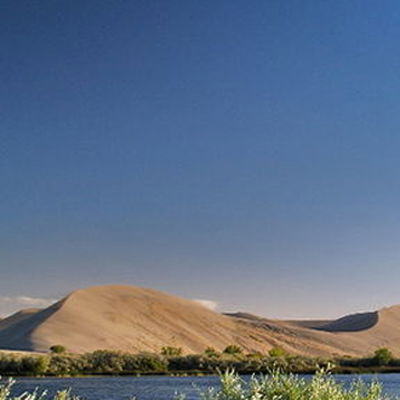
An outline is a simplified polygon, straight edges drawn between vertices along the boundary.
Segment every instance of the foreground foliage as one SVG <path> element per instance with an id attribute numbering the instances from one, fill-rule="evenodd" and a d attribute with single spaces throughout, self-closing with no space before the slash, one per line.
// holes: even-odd
<path id="1" fill-rule="evenodd" d="M 31 392 L 24 392 L 23 394 L 16 396 L 12 396 L 12 388 L 16 381 L 11 378 L 4 383 L 0 385 L 0 400 L 44 400 L 48 399 L 47 391 L 43 391 L 39 392 L 37 389 Z M 52 400 L 80 400 L 80 398 L 76 396 L 72 395 L 69 389 L 64 389 L 66 390 L 61 390 L 56 392 L 56 393 L 52 398 Z"/>
<path id="2" fill-rule="evenodd" d="M 270 375 L 266 376 L 257 377 L 253 375 L 249 383 L 245 383 L 238 374 L 232 371 L 228 371 L 220 375 L 221 385 L 221 389 L 210 388 L 200 394 L 201 400 L 387 400 L 390 398 L 383 394 L 381 385 L 376 382 L 367 385 L 360 380 L 355 380 L 348 389 L 335 381 L 333 377 L 324 370 L 320 370 L 311 379 L 307 379 L 291 374 L 284 374 L 280 372 L 275 372 Z M 185 396 L 180 395 L 179 399 L 184 400 Z"/>

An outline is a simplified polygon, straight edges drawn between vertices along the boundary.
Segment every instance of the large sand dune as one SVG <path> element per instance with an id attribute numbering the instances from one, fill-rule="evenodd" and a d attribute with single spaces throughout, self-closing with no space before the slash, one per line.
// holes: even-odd
<path id="1" fill-rule="evenodd" d="M 240 343 L 248 349 L 259 349 L 267 347 L 261 340 L 247 335 L 247 328 L 235 320 L 212 311 L 195 302 L 183 299 L 150 289 L 146 289 L 129 286 L 104 286 L 75 291 L 64 299 L 50 307 L 24 318 L 13 316 L 0 323 L 0 348 L 10 349 L 46 351 L 52 344 L 64 344 L 70 351 L 79 352 L 92 351 L 98 349 L 119 349 L 129 351 L 160 351 L 161 347 L 168 345 L 181 347 L 187 352 L 201 352 L 209 345 L 221 349 L 229 343 Z M 11 325 L 10 320 L 16 321 Z"/>
<path id="2" fill-rule="evenodd" d="M 145 351 L 159 352 L 163 346 L 179 346 L 186 352 L 202 352 L 208 345 L 220 350 L 233 343 L 240 345 L 248 352 L 266 351 L 278 345 L 295 354 L 318 355 L 366 355 L 381 346 L 390 347 L 395 353 L 400 347 L 400 306 L 391 307 L 377 312 L 351 315 L 335 321 L 281 321 L 267 319 L 244 313 L 223 315 L 205 308 L 197 303 L 154 290 L 127 286 L 112 285 L 95 287 L 75 291 L 57 303 L 43 310 L 29 310 L 20 312 L 0 321 L 0 348 L 10 350 L 47 351 L 51 345 L 62 344 L 71 352 L 86 352 L 101 349 L 115 349 L 134 352 Z"/>

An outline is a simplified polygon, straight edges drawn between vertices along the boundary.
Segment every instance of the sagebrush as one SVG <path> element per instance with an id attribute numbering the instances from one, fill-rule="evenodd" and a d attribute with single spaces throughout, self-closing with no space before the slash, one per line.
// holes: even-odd
<path id="1" fill-rule="evenodd" d="M 333 376 L 326 370 L 320 370 L 311 378 L 307 379 L 298 375 L 292 374 L 286 374 L 276 371 L 269 375 L 261 376 L 252 375 L 250 381 L 246 382 L 234 371 L 227 371 L 220 375 L 221 388 L 210 388 L 205 391 L 200 392 L 199 396 L 201 400 L 390 400 L 395 400 L 395 398 L 384 394 L 381 383 L 375 382 L 367 384 L 360 380 L 355 380 L 347 387 L 340 383 L 336 382 Z M 177 399 L 182 400 L 186 397 L 180 394 Z"/>

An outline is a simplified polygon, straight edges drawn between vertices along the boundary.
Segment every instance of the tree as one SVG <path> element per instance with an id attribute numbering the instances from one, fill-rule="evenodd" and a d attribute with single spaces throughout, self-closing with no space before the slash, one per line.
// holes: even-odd
<path id="1" fill-rule="evenodd" d="M 392 353 L 389 349 L 385 348 L 380 348 L 375 351 L 373 359 L 376 364 L 382 366 L 388 365 L 393 359 L 393 357 Z"/>
<path id="2" fill-rule="evenodd" d="M 49 348 L 51 352 L 51 353 L 58 354 L 64 353 L 66 352 L 66 348 L 64 346 L 60 345 L 53 345 Z"/>

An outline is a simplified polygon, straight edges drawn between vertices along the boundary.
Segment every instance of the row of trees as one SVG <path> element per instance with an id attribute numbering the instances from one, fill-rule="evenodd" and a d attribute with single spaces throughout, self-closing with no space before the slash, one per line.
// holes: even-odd
<path id="1" fill-rule="evenodd" d="M 239 345 L 231 344 L 226 347 L 222 352 L 218 352 L 217 350 L 212 347 L 207 347 L 204 352 L 205 355 L 212 358 L 221 357 L 219 356 L 225 355 L 240 356 L 244 355 L 244 351 Z M 176 347 L 166 346 L 161 349 L 161 355 L 170 357 L 181 356 L 183 352 L 181 347 Z M 280 347 L 276 347 L 272 349 L 266 354 L 272 357 L 283 357 L 288 354 Z M 264 355 L 261 353 L 249 353 L 252 354 Z"/>
<path id="2" fill-rule="evenodd" d="M 215 348 L 211 347 L 207 347 L 204 352 L 204 355 L 211 358 L 217 358 L 223 355 L 241 356 L 244 355 L 244 351 L 239 345 L 231 344 L 226 347 L 222 352 L 218 352 Z M 167 357 L 178 357 L 182 355 L 183 351 L 181 347 L 166 346 L 161 348 L 160 355 Z M 280 347 L 275 347 L 268 352 L 269 357 L 283 357 L 288 354 Z M 68 351 L 63 345 L 54 345 L 49 348 L 51 354 L 64 354 Z M 253 353 L 253 355 L 257 354 L 261 356 L 263 353 Z M 248 356 L 252 354 L 247 354 Z"/>
<path id="3" fill-rule="evenodd" d="M 229 345 L 221 352 L 209 347 L 202 354 L 182 355 L 182 349 L 170 346 L 162 348 L 160 354 L 148 353 L 135 354 L 116 351 L 100 350 L 82 355 L 68 354 L 64 348 L 57 347 L 52 349 L 50 355 L 44 356 L 32 356 L 5 354 L 0 354 L 0 375 L 53 375 L 57 376 L 83 374 L 147 374 L 197 372 L 212 373 L 218 370 L 233 369 L 240 373 L 267 372 L 278 368 L 284 371 L 303 373 L 311 373 L 324 366 L 331 364 L 336 365 L 336 371 L 354 371 L 367 369 L 373 367 L 392 367 L 400 369 L 400 360 L 394 358 L 391 352 L 387 349 L 378 349 L 370 358 L 343 358 L 339 359 L 315 358 L 291 355 L 278 347 L 271 350 L 267 354 L 255 353 L 245 354 L 242 348 L 236 345 Z"/>
<path id="4" fill-rule="evenodd" d="M 9 375 L 13 376 L 28 375 L 56 375 L 54 376 L 85 374 L 110 374 L 133 373 L 157 373 L 166 372 L 168 368 L 168 358 L 155 354 L 148 353 L 138 354 L 133 354 L 114 351 L 99 350 L 92 353 L 88 353 L 83 355 L 65 354 L 55 354 L 47 356 L 31 356 L 7 354 L 0 354 L 0 375 Z"/>

